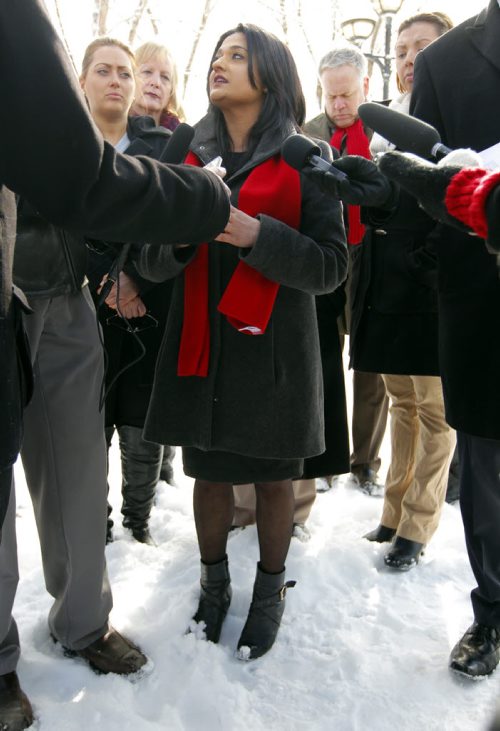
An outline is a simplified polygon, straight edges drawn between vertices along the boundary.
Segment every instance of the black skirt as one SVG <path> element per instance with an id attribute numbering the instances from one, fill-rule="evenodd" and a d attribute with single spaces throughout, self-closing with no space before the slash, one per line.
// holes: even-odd
<path id="1" fill-rule="evenodd" d="M 300 478 L 304 468 L 304 459 L 262 459 L 229 452 L 217 451 L 205 451 L 192 447 L 182 447 L 184 473 L 190 477 L 215 482 L 222 482 L 234 484 L 269 482 Z"/>

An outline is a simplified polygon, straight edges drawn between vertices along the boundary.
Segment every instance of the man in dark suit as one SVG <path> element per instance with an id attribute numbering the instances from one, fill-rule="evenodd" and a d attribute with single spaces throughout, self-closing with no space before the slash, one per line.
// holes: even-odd
<path id="1" fill-rule="evenodd" d="M 480 240 L 444 225 L 437 243 L 439 284 L 440 356 L 447 420 L 457 431 L 461 475 L 460 500 L 469 559 L 478 585 L 472 592 L 474 623 L 453 649 L 450 658 L 450 667 L 457 672 L 473 678 L 486 676 L 494 670 L 500 659 L 500 389 L 497 382 L 500 369 L 500 281 L 495 259 Z M 437 128 L 445 144 L 452 148 L 471 147 L 479 152 L 500 143 L 499 115 L 500 111 L 500 8 L 497 0 L 490 0 L 489 6 L 478 15 L 466 21 L 421 52 L 416 60 L 411 113 Z"/>
<path id="2" fill-rule="evenodd" d="M 0 548 L 0 726 L 13 731 L 29 727 L 33 720 L 30 703 L 22 691 L 15 671 L 20 651 L 16 625 L 11 613 L 17 582 L 14 498 L 11 494 L 12 468 L 20 446 L 22 407 L 29 390 L 29 360 L 23 347 L 19 298 L 13 296 L 12 265 L 15 234 L 15 203 L 13 191 L 24 197 L 48 220 L 68 229 L 84 231 L 90 235 L 112 241 L 149 242 L 159 244 L 183 242 L 199 243 L 211 239 L 225 227 L 229 214 L 229 198 L 217 176 L 195 168 L 169 168 L 149 159 L 129 158 L 116 154 L 112 147 L 103 143 L 82 102 L 80 92 L 64 51 L 39 0 L 18 0 L 14 3 L 1 0 L 0 6 L 0 192 L 0 527 L 10 498 L 9 516 Z M 146 659 L 131 642 L 110 628 L 106 611 L 95 628 L 72 649 L 105 672 L 131 672 L 142 664 Z M 29 50 L 19 42 L 20 28 L 29 42 Z"/>

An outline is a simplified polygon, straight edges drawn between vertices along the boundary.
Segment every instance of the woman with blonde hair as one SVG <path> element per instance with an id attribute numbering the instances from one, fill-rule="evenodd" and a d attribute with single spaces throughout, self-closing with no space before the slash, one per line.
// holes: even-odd
<path id="1" fill-rule="evenodd" d="M 184 112 L 178 97 L 177 87 L 178 83 L 177 68 L 169 51 L 165 46 L 152 42 L 146 42 L 136 50 L 135 55 L 137 70 L 137 85 L 136 96 L 131 111 L 131 115 L 147 115 L 153 117 L 157 126 L 161 126 L 173 131 L 184 118 Z"/>

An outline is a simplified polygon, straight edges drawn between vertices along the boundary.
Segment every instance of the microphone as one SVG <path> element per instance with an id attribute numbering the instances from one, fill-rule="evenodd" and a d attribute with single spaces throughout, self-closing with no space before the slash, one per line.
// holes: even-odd
<path id="1" fill-rule="evenodd" d="M 410 152 L 425 159 L 432 157 L 439 160 L 451 152 L 451 149 L 442 144 L 438 131 L 432 126 L 416 118 L 377 103 L 367 102 L 360 105 L 357 112 L 365 124 L 404 152 Z"/>
<path id="2" fill-rule="evenodd" d="M 325 172 L 339 180 L 346 180 L 348 176 L 343 171 L 339 170 L 321 157 L 321 149 L 312 140 L 301 134 L 297 134 L 289 137 L 285 140 L 282 146 L 281 151 L 282 156 L 286 163 L 295 169 L 301 171 L 305 168 L 315 168 Z"/>
<path id="3" fill-rule="evenodd" d="M 189 151 L 189 147 L 194 135 L 194 128 L 185 123 L 180 123 L 169 138 L 159 158 L 159 161 L 166 164 L 181 164 Z M 108 272 L 107 279 L 102 288 L 98 298 L 98 307 L 102 305 L 107 298 L 114 284 L 116 283 L 118 276 L 124 265 L 130 250 L 132 244 L 128 243 L 122 246 L 120 252 L 114 261 Z"/>
<path id="4" fill-rule="evenodd" d="M 159 158 L 160 162 L 168 164 L 181 164 L 189 151 L 190 144 L 194 136 L 194 128 L 185 123 L 180 123 L 170 137 Z"/>

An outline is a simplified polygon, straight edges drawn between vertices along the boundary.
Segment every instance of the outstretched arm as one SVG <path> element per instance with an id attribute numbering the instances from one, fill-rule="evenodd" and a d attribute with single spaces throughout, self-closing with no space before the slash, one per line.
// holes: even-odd
<path id="1" fill-rule="evenodd" d="M 29 200 L 45 218 L 59 225 L 88 232 L 95 236 L 115 241 L 148 241 L 152 243 L 199 242 L 212 238 L 223 229 L 229 216 L 229 200 L 221 182 L 210 172 L 182 166 L 168 166 L 143 158 L 131 158 L 119 154 L 102 140 L 85 107 L 77 81 L 64 50 L 39 0 L 1 0 L 0 5 L 0 169 L 0 182 Z M 29 53 L 19 42 L 20 29 L 29 42 Z"/>

